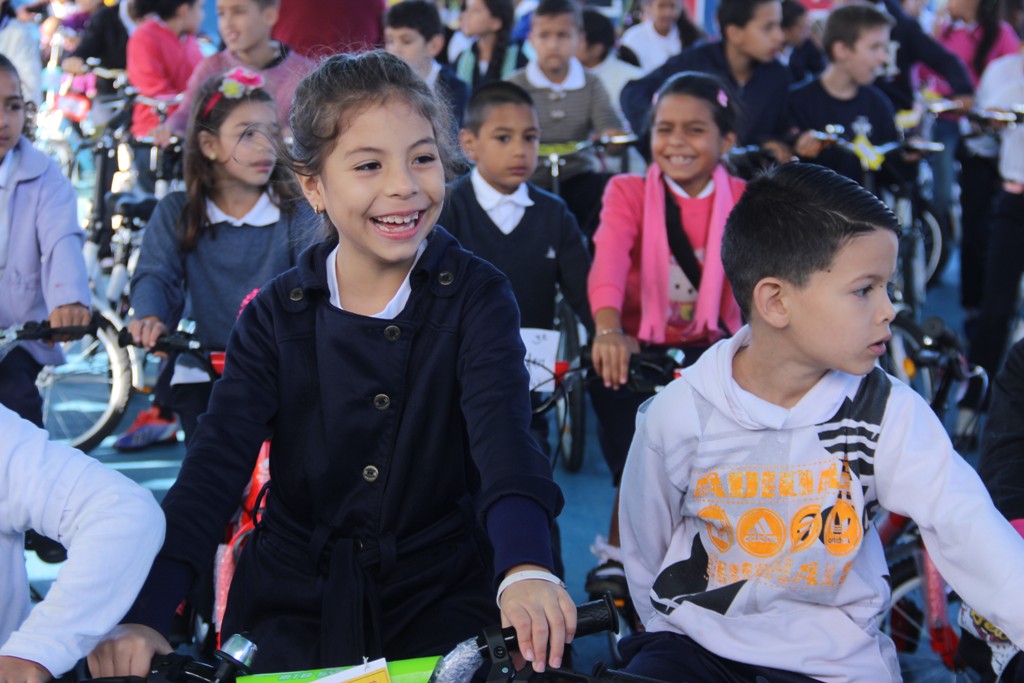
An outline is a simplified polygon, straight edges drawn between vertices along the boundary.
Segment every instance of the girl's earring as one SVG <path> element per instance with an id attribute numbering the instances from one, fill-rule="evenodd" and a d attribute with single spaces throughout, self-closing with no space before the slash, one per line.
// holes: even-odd
<path id="1" fill-rule="evenodd" d="M 208 157 L 211 162 L 216 162 L 217 158 L 216 152 L 212 152 Z"/>

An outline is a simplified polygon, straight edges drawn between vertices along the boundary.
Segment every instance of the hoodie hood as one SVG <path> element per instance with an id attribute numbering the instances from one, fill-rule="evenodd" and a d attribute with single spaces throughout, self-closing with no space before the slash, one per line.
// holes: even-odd
<path id="1" fill-rule="evenodd" d="M 845 399 L 854 396 L 862 378 L 833 370 L 827 372 L 804 396 L 794 407 L 785 409 L 741 388 L 733 376 L 733 359 L 738 351 L 751 343 L 751 331 L 749 325 L 745 325 L 733 337 L 720 341 L 713 346 L 692 366 L 683 371 L 682 378 L 691 385 L 696 392 L 719 410 L 730 416 L 738 424 L 747 430 L 769 430 L 791 429 L 817 425 L 828 421 L 834 416 Z"/>

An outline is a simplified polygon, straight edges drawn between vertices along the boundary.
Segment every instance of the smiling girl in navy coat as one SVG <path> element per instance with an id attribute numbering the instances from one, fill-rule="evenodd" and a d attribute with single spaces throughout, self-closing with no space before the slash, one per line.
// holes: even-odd
<path id="1" fill-rule="evenodd" d="M 550 525 L 563 500 L 546 461 L 529 435 L 530 403 L 518 311 L 508 280 L 489 264 L 467 252 L 435 222 L 442 206 L 451 125 L 428 87 L 398 57 L 374 52 L 330 57 L 298 86 L 292 120 L 295 160 L 304 193 L 334 236 L 301 254 L 298 266 L 272 281 L 244 310 L 229 340 L 226 367 L 192 441 L 178 481 L 164 499 L 168 538 L 130 618 L 138 622 L 121 627 L 89 657 L 93 676 L 145 674 L 151 653 L 169 649 L 161 634 L 194 575 L 206 566 L 254 466 L 260 442 L 272 437 L 271 484 L 265 514 L 241 557 L 228 602 L 222 633 L 248 631 L 260 648 L 256 666 L 266 672 L 351 664 L 383 655 L 391 659 L 441 654 L 499 619 L 516 627 L 523 655 L 539 669 L 560 665 L 564 643 L 575 629 L 575 609 L 563 586 L 551 574 Z"/>

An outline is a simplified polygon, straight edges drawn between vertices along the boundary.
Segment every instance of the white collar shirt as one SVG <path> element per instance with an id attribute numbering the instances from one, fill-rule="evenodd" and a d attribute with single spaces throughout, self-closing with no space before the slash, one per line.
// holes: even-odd
<path id="1" fill-rule="evenodd" d="M 411 295 L 411 288 L 410 277 L 413 269 L 426 249 L 427 239 L 420 244 L 413 263 L 398 290 L 382 311 L 369 317 L 379 319 L 394 319 L 402 312 Z M 328 285 L 331 305 L 340 310 L 345 310 L 341 305 L 336 265 L 340 244 L 330 252 L 326 260 Z"/>
<path id="2" fill-rule="evenodd" d="M 557 92 L 582 89 L 586 85 L 584 68 L 576 57 L 570 57 L 566 78 L 560 83 L 554 83 L 544 74 L 536 60 L 532 60 L 527 64 L 525 74 L 528 82 L 534 87 L 548 89 Z"/>
<path id="3" fill-rule="evenodd" d="M 530 199 L 527 184 L 522 182 L 512 194 L 504 194 L 492 187 L 481 175 L 478 168 L 474 168 L 470 178 L 476 199 L 492 221 L 502 233 L 508 235 L 518 226 L 527 208 L 534 205 L 534 201 Z"/>
<path id="4" fill-rule="evenodd" d="M 274 204 L 269 194 L 264 192 L 247 214 L 241 218 L 236 218 L 227 214 L 214 204 L 212 200 L 206 199 L 206 205 L 207 215 L 211 224 L 228 223 L 234 226 L 248 225 L 254 227 L 263 227 L 276 224 L 280 219 L 280 208 Z"/>

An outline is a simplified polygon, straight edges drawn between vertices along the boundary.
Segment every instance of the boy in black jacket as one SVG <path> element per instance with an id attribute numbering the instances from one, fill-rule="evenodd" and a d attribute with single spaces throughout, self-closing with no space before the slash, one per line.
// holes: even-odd
<path id="1" fill-rule="evenodd" d="M 520 311 L 522 328 L 554 328 L 556 294 L 559 290 L 588 330 L 593 326 L 586 295 L 586 279 L 591 260 L 577 222 L 562 199 L 527 182 L 536 167 L 540 130 L 532 98 L 523 88 L 508 82 L 494 82 L 479 88 L 469 101 L 465 125 L 459 136 L 464 153 L 476 166 L 471 173 L 457 180 L 449 190 L 439 222 L 467 248 L 494 265 L 509 277 Z M 547 444 L 546 419 L 534 419 L 533 431 L 543 450 Z"/>

